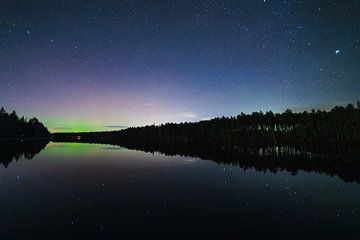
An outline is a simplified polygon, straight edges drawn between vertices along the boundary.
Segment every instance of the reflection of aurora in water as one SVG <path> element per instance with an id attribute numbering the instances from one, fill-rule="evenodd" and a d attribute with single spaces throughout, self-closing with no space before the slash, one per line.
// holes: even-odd
<path id="1" fill-rule="evenodd" d="M 289 167 L 273 168 L 276 164 L 286 166 L 281 157 L 293 151 L 277 150 L 278 158 L 270 157 L 272 153 L 266 153 L 266 158 L 232 153 L 224 150 L 203 151 L 197 146 L 197 154 L 204 158 L 228 164 L 219 164 L 193 157 L 177 156 L 174 150 L 167 148 L 167 154 L 153 153 L 128 149 L 117 146 L 98 144 L 74 143 L 58 143 L 50 142 L 39 154 L 33 155 L 33 161 L 14 162 L 6 168 L 0 168 L 0 187 L 2 195 L 0 199 L 0 223 L 2 227 L 2 236 L 7 239 L 53 234 L 65 237 L 70 235 L 89 239 L 113 236 L 119 234 L 125 238 L 144 238 L 152 234 L 185 238 L 191 230 L 192 237 L 221 237 L 225 232 L 228 239 L 234 239 L 240 236 L 275 237 L 281 235 L 291 239 L 311 237 L 328 238 L 341 236 L 347 238 L 354 237 L 360 220 L 357 210 L 360 199 L 360 189 L 358 184 L 344 182 L 337 177 L 311 172 L 305 172 L 298 168 L 295 177 Z M 330 231 L 326 231 L 329 222 L 335 222 Z M 41 144 L 33 144 L 32 149 L 40 149 Z M 260 227 L 265 231 L 256 231 Z M 298 165 L 305 169 L 305 165 Z"/>
<path id="2" fill-rule="evenodd" d="M 360 156 L 360 149 L 356 147 L 325 146 L 319 147 L 309 146 L 301 148 L 289 147 L 285 146 L 272 148 L 271 147 L 243 148 L 240 147 L 228 149 L 221 148 L 214 146 L 186 146 L 177 144 L 156 146 L 148 145 L 127 145 L 123 144 L 123 147 L 115 145 L 104 145 L 84 143 L 42 142 L 37 141 L 33 142 L 30 141 L 26 142 L 3 142 L 3 147 L 1 151 L 1 165 L 7 167 L 12 160 L 30 159 L 42 150 L 41 155 L 45 157 L 64 156 L 70 159 L 79 159 L 88 157 L 101 159 L 104 155 L 116 157 L 120 155 L 124 156 L 137 154 L 125 148 L 153 153 L 157 152 L 173 156 L 178 155 L 192 157 L 198 157 L 205 160 L 211 160 L 217 163 L 235 165 L 244 169 L 254 168 L 259 171 L 269 171 L 275 173 L 281 171 L 285 171 L 290 172 L 295 175 L 300 170 L 338 176 L 345 181 L 353 181 L 360 182 L 360 167 L 358 161 L 358 156 Z"/>

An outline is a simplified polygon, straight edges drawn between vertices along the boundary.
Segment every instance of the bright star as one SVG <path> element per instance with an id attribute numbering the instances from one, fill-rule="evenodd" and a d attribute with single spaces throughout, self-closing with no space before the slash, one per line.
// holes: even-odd
<path id="1" fill-rule="evenodd" d="M 339 54 L 341 51 L 342 50 L 339 49 L 335 50 L 335 54 Z"/>

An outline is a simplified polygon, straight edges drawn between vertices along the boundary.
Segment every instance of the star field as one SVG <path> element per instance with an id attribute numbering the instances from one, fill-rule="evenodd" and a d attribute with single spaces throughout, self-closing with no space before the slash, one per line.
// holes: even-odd
<path id="1" fill-rule="evenodd" d="M 107 130 L 155 123 L 192 121 L 261 110 L 283 111 L 287 108 L 298 110 L 330 107 L 336 104 L 354 102 L 360 98 L 360 1 L 340 1 L 257 0 L 251 1 L 65 1 L 5 1 L 0 4 L 0 102 L 7 109 L 29 116 L 36 116 L 53 131 Z"/>

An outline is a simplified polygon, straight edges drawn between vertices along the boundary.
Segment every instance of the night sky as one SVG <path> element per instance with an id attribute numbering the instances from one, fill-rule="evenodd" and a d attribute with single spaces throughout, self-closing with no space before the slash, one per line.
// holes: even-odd
<path id="1" fill-rule="evenodd" d="M 34 1 L 21 1 L 1 0 L 0 6 L 0 104 L 8 111 L 16 110 L 19 115 L 36 116 L 52 131 L 114 130 L 124 127 L 169 122 L 196 121 L 224 115 L 229 116 L 261 110 L 279 112 L 289 108 L 299 111 L 315 108 L 325 109 L 336 104 L 353 103 L 360 98 L 360 1 L 355 0 L 339 1 L 260 0 L 236 1 Z"/>

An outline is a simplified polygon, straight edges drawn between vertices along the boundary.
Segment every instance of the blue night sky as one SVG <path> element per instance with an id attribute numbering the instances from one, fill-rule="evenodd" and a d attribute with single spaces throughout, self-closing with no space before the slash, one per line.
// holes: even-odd
<path id="1" fill-rule="evenodd" d="M 16 110 L 19 115 L 36 116 L 52 131 L 112 130 L 124 127 L 169 122 L 195 121 L 224 115 L 228 116 L 262 110 L 282 111 L 288 108 L 299 111 L 315 108 L 325 109 L 337 104 L 353 103 L 360 98 L 360 0 L 339 1 L 259 0 L 215 1 L 27 1 L 0 1 L 0 104 L 8 111 Z"/>

